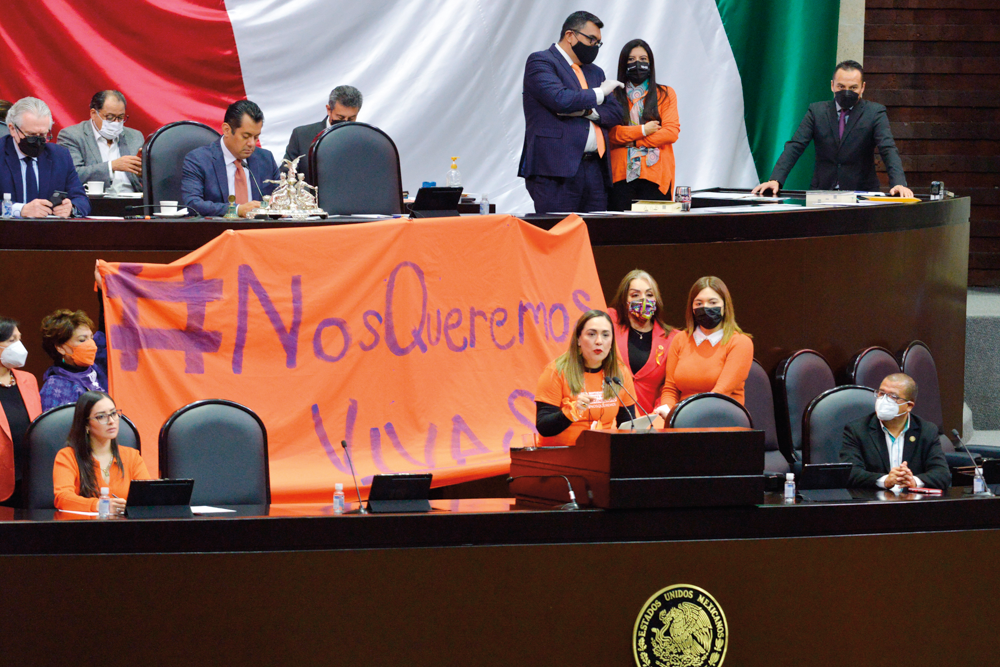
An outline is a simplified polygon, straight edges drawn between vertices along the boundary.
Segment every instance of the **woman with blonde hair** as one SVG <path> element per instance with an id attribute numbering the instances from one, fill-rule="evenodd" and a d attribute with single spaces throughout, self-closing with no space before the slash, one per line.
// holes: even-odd
<path id="1" fill-rule="evenodd" d="M 567 351 L 548 364 L 539 379 L 535 394 L 536 406 L 536 427 L 540 437 L 538 444 L 542 446 L 574 445 L 581 432 L 593 428 L 612 429 L 619 423 L 631 420 L 633 416 L 625 406 L 634 404 L 628 394 L 634 392 L 631 375 L 619 365 L 617 355 L 614 351 L 614 328 L 609 314 L 599 310 L 590 310 L 582 315 L 577 322 Z M 615 380 L 622 383 L 628 392 L 622 390 Z"/>
<path id="2" fill-rule="evenodd" d="M 695 394 L 711 392 L 726 395 L 744 404 L 744 386 L 752 364 L 754 351 L 751 336 L 743 332 L 736 322 L 732 297 L 724 282 L 715 276 L 705 276 L 696 281 L 689 292 L 685 316 L 686 328 L 675 336 L 669 351 L 664 383 L 657 414 L 666 419 L 673 407 L 680 401 Z"/>

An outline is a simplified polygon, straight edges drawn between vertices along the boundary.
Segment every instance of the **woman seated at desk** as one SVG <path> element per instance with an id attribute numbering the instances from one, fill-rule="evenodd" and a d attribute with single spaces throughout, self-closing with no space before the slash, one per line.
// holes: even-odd
<path id="1" fill-rule="evenodd" d="M 635 397 L 642 412 L 650 414 L 659 403 L 664 382 L 667 354 L 676 330 L 662 320 L 663 306 L 659 288 L 652 276 L 643 270 L 635 269 L 627 274 L 621 282 L 609 312 L 614 325 L 618 351 L 622 359 L 627 362 L 632 373 L 635 387 Z"/>
<path id="2" fill-rule="evenodd" d="M 542 446 L 574 445 L 581 432 L 591 428 L 613 429 L 616 424 L 633 419 L 626 406 L 634 404 L 629 394 L 635 395 L 631 376 L 626 369 L 620 367 L 615 349 L 614 326 L 608 314 L 599 310 L 590 310 L 582 315 L 576 325 L 567 351 L 548 364 L 539 379 L 536 391 L 536 427 L 540 436 L 538 444 Z M 624 384 L 627 392 L 611 381 L 613 377 Z"/>
<path id="3" fill-rule="evenodd" d="M 731 397 L 742 405 L 744 401 L 744 386 L 753 361 L 753 344 L 749 335 L 742 332 L 736 322 L 732 299 L 728 289 L 721 279 L 707 275 L 695 282 L 689 293 L 686 312 L 686 329 L 677 333 L 669 349 L 663 389 L 656 412 L 666 420 L 670 412 L 678 402 L 699 393 L 713 392 Z"/>
<path id="4" fill-rule="evenodd" d="M 101 486 L 110 488 L 112 514 L 123 514 L 131 480 L 151 479 L 146 467 L 138 451 L 128 447 L 119 447 L 115 438 L 119 431 L 121 415 L 110 396 L 102 392 L 88 391 L 78 398 L 66 446 L 57 453 L 53 471 L 54 505 L 58 510 L 97 512 Z"/>

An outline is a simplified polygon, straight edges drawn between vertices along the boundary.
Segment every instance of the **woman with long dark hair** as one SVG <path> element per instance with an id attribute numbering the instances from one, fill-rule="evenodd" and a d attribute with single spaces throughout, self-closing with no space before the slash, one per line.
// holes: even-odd
<path id="1" fill-rule="evenodd" d="M 31 373 L 19 370 L 27 360 L 27 351 L 22 343 L 17 321 L 6 317 L 0 317 L 0 500 L 5 506 L 22 507 L 20 485 L 24 459 L 23 438 L 30 422 L 42 412 L 40 395 L 36 379 Z"/>
<path id="2" fill-rule="evenodd" d="M 648 44 L 639 38 L 625 44 L 619 56 L 618 80 L 625 82 L 625 87 L 613 91 L 626 113 L 622 124 L 610 129 L 612 179 L 613 183 L 609 207 L 612 210 L 630 210 L 633 200 L 671 200 L 674 185 L 675 167 L 673 145 L 678 139 L 680 128 L 676 93 L 671 87 L 656 83 L 654 55 Z"/>
<path id="3" fill-rule="evenodd" d="M 101 488 L 108 487 L 111 495 L 111 509 L 113 514 L 123 514 L 131 480 L 149 479 L 150 475 L 138 451 L 128 447 L 119 447 L 116 440 L 119 429 L 121 415 L 110 396 L 104 392 L 88 391 L 77 400 L 73 420 L 65 447 L 57 453 L 53 471 L 54 504 L 57 509 L 96 512 Z"/>
<path id="4" fill-rule="evenodd" d="M 608 313 L 598 310 L 589 310 L 578 319 L 569 343 L 569 349 L 546 366 L 536 387 L 536 428 L 540 436 L 539 444 L 543 446 L 574 445 L 581 432 L 591 428 L 612 429 L 616 424 L 632 419 L 631 413 L 623 405 L 633 405 L 629 394 L 635 395 L 630 373 L 619 365 L 614 340 L 614 328 Z M 627 393 L 612 382 L 612 378 L 619 379 L 627 389 Z"/>

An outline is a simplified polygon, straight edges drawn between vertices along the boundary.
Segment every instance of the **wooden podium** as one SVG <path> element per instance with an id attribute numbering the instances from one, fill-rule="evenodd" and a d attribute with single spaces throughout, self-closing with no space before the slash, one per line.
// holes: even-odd
<path id="1" fill-rule="evenodd" d="M 616 430 L 583 431 L 575 446 L 528 449 L 511 448 L 511 489 L 517 499 L 526 503 L 559 504 L 568 502 L 567 478 L 572 486 L 579 505 L 610 509 L 757 505 L 763 500 L 764 431 L 743 428 L 718 428 L 714 429 L 669 429 L 635 432 Z"/>

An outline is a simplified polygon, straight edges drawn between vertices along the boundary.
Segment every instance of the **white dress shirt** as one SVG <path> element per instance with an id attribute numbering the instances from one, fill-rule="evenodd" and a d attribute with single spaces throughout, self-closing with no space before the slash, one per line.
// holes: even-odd
<path id="1" fill-rule="evenodd" d="M 226 146 L 223 139 L 220 139 L 220 144 L 226 165 L 228 190 L 228 195 L 235 195 L 235 186 L 236 166 L 237 158 L 233 156 Z M 244 175 L 247 185 L 247 190 L 249 201 L 254 201 L 250 178 L 249 167 L 244 167 Z"/>
<path id="2" fill-rule="evenodd" d="M 25 203 L 30 203 L 26 200 L 27 194 L 26 184 L 27 166 L 25 160 L 25 156 L 18 147 L 17 142 L 13 142 L 17 154 L 20 167 L 22 182 L 22 198 L 24 201 L 13 203 L 12 210 L 13 217 L 21 217 L 21 210 Z M 38 161 L 36 157 L 32 163 L 33 170 L 35 174 L 36 184 L 39 184 Z"/>
<path id="3" fill-rule="evenodd" d="M 97 145 L 103 162 L 107 162 L 111 181 L 110 190 L 117 192 L 135 192 L 131 184 L 126 173 L 122 171 L 114 171 L 111 165 L 111 161 L 119 159 L 121 155 L 119 141 L 120 137 L 116 139 L 109 145 L 107 140 L 101 135 L 92 121 L 91 121 Z"/>
<path id="4" fill-rule="evenodd" d="M 591 123 L 586 144 L 585 143 L 584 153 L 596 152 L 598 149 L 596 135 L 596 126 Z M 595 89 L 590 89 L 595 92 L 596 98 L 596 106 L 603 104 L 605 97 L 603 91 L 599 88 Z M 574 63 L 572 59 L 562 47 L 557 42 L 556 46 L 560 53 L 572 67 Z M 599 114 L 595 112 L 583 117 L 595 122 L 600 120 Z"/>
<path id="5" fill-rule="evenodd" d="M 697 346 L 707 340 L 713 348 L 720 343 L 724 335 L 724 330 L 721 328 L 709 335 L 705 334 L 700 326 L 696 326 L 692 337 L 696 345 Z"/>
<path id="6" fill-rule="evenodd" d="M 890 469 L 895 468 L 901 465 L 903 460 L 903 451 L 905 442 L 905 438 L 910 422 L 909 415 L 898 437 L 894 437 L 888 430 L 883 422 L 880 421 L 880 425 L 885 437 L 889 455 Z M 885 481 L 888 475 L 885 475 L 877 480 L 877 486 L 881 488 L 886 488 Z M 915 475 L 916 485 L 919 488 L 924 486 L 923 481 Z M 898 484 L 892 490 L 901 488 Z"/>

